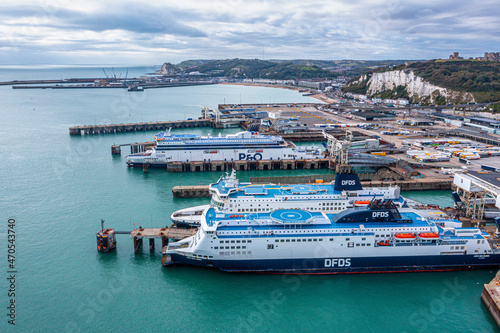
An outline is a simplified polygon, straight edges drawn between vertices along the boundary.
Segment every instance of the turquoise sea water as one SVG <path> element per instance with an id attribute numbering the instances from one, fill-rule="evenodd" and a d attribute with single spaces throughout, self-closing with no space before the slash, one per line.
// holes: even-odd
<path id="1" fill-rule="evenodd" d="M 133 226 L 154 227 L 170 225 L 169 216 L 174 210 L 208 202 L 207 198 L 173 199 L 171 191 L 173 185 L 206 184 L 216 180 L 222 174 L 217 172 L 175 174 L 156 169 L 145 175 L 140 169 L 128 169 L 124 162 L 126 147 L 119 158 L 110 155 L 111 144 L 150 140 L 154 132 L 80 137 L 69 137 L 68 127 L 72 125 L 178 119 L 199 116 L 201 104 L 216 108 L 218 103 L 246 103 L 308 102 L 312 100 L 294 91 L 269 88 L 218 85 L 211 86 L 156 89 L 134 94 L 119 89 L 85 90 L 14 90 L 9 87 L 0 87 L 0 192 L 2 271 L 0 304 L 1 312 L 0 331 L 34 332 L 151 331 L 212 331 L 275 332 L 279 331 L 398 332 L 447 332 L 451 331 L 484 332 L 497 331 L 496 326 L 480 299 L 483 284 L 490 281 L 496 272 L 487 270 L 468 272 L 310 276 L 230 274 L 217 271 L 187 267 L 163 268 L 160 263 L 160 245 L 151 254 L 146 243 L 141 254 L 134 254 L 132 240 L 119 234 L 117 251 L 107 254 L 97 253 L 95 235 L 100 227 L 100 219 L 105 218 L 107 227 L 129 231 Z M 7 218 L 16 219 L 16 327 L 7 324 L 7 270 Z M 0 69 L 0 79 L 60 78 L 59 69 Z M 414 199 L 445 206 L 453 203 L 447 191 L 403 193 Z M 241 172 L 237 175 L 244 181 L 252 176 L 318 173 L 317 171 L 297 170 L 293 171 Z M 99 75 L 100 68 L 64 69 L 65 77 Z M 197 133 L 218 133 L 211 129 L 195 129 Z M 136 72 L 152 72 L 149 67 Z M 238 131 L 232 128 L 223 133 Z"/>

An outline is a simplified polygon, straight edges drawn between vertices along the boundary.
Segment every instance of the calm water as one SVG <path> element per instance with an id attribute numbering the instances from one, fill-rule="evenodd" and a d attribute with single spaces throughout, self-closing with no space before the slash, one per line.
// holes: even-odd
<path id="1" fill-rule="evenodd" d="M 2 250 L 6 252 L 7 218 L 16 219 L 17 319 L 15 330 L 6 322 L 7 286 L 6 278 L 0 279 L 2 317 L 0 331 L 82 332 L 102 330 L 127 331 L 308 331 L 387 332 L 496 331 L 496 326 L 480 300 L 482 286 L 495 275 L 490 271 L 434 273 L 321 276 L 294 276 L 231 274 L 187 267 L 163 268 L 160 263 L 159 243 L 154 253 L 150 253 L 147 244 L 139 255 L 133 253 L 132 241 L 125 236 L 118 236 L 118 250 L 112 253 L 102 255 L 96 251 L 95 236 L 104 217 L 107 227 L 129 231 L 133 225 L 147 227 L 169 225 L 169 215 L 176 209 L 206 203 L 208 199 L 174 199 L 171 193 L 172 185 L 207 184 L 221 176 L 217 172 L 176 174 L 154 169 L 148 174 L 126 168 L 124 161 L 126 149 L 119 158 L 110 156 L 111 145 L 152 139 L 153 132 L 81 137 L 69 137 L 67 127 L 78 124 L 108 123 L 179 119 L 199 116 L 201 104 L 216 108 L 218 103 L 239 103 L 310 102 L 309 98 L 288 90 L 233 86 L 204 86 L 148 90 L 135 94 L 122 90 L 13 90 L 9 87 L 0 87 L 0 147 L 2 159 L 0 166 L 0 199 Z M 0 69 L 0 79 L 51 78 L 100 75 L 101 68 L 7 68 Z M 452 202 L 449 192 L 405 192 L 410 198 L 449 206 Z M 240 179 L 260 175 L 308 174 L 312 172 L 299 170 L 280 172 L 239 172 Z M 1 266 L 5 278 L 8 269 L 5 253 Z M 151 72 L 153 68 L 135 68 L 138 74 Z M 198 133 L 218 133 L 210 129 L 197 129 Z"/>

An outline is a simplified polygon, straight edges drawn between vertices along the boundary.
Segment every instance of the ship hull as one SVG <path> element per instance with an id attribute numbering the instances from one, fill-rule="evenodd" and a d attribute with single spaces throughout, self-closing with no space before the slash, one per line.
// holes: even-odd
<path id="1" fill-rule="evenodd" d="M 448 255 L 400 257 L 323 258 L 281 259 L 269 259 L 265 260 L 259 259 L 237 259 L 229 260 L 193 259 L 177 254 L 170 254 L 172 261 L 177 264 L 184 264 L 205 267 L 210 267 L 229 272 L 281 273 L 302 274 L 338 274 L 361 273 L 382 273 L 405 272 L 440 271 L 483 269 L 494 267 L 500 267 L 500 255 L 496 254 L 484 255 Z"/>
<path id="2" fill-rule="evenodd" d="M 176 150 L 154 151 L 149 155 L 146 156 L 138 154 L 127 155 L 127 164 L 130 166 L 141 166 L 145 163 L 151 166 L 167 166 L 170 162 L 215 161 L 228 161 L 226 162 L 243 161 L 273 160 L 288 159 L 302 160 L 309 159 L 318 159 L 322 157 L 320 150 L 316 148 L 308 152 L 308 151 L 296 148 L 256 148 L 252 149 L 231 147 L 231 149 L 214 147 L 212 150 L 198 150 L 191 147 L 187 147 L 182 150 Z"/>

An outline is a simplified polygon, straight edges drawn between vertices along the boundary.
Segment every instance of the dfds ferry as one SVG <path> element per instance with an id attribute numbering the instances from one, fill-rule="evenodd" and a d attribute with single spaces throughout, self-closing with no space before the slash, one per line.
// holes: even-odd
<path id="1" fill-rule="evenodd" d="M 362 188 L 359 177 L 353 173 L 337 173 L 334 183 L 283 185 L 268 184 L 262 185 L 247 183 L 240 183 L 236 177 L 236 171 L 233 170 L 231 174 L 221 178 L 215 183 L 211 184 L 209 188 L 212 198 L 210 205 L 204 205 L 183 209 L 175 212 L 170 216 L 173 223 L 180 227 L 199 227 L 202 211 L 211 206 L 218 213 L 240 214 L 270 212 L 279 209 L 291 209 L 296 208 L 316 212 L 323 211 L 328 214 L 335 214 L 351 207 L 358 206 L 365 206 L 374 198 L 391 199 L 400 203 L 405 202 L 400 197 L 400 187 L 394 186 L 379 188 Z"/>
<path id="2" fill-rule="evenodd" d="M 166 133 L 155 134 L 156 145 L 153 149 L 142 153 L 132 154 L 126 157 L 128 166 L 138 166 L 146 163 L 152 166 L 163 166 L 170 162 L 211 161 L 263 160 L 298 159 L 318 159 L 322 157 L 320 149 L 313 146 L 296 146 L 291 142 L 286 142 L 281 136 L 272 136 L 249 132 L 242 132 L 224 136 L 220 135 L 215 137 L 186 134 L 171 135 L 170 130 Z"/>
<path id="3" fill-rule="evenodd" d="M 334 215 L 319 211 L 308 211 L 300 209 L 278 209 L 264 213 L 247 212 L 240 214 L 219 213 L 212 206 L 202 213 L 201 225 L 196 235 L 171 244 L 163 250 L 162 265 L 185 264 L 206 267 L 211 267 L 230 272 L 305 273 L 325 274 L 344 273 L 431 271 L 460 270 L 500 266 L 500 249 L 489 241 L 487 234 L 476 228 L 461 228 L 456 220 L 441 220 L 442 227 L 433 221 L 427 220 L 410 208 L 398 209 L 391 200 L 376 199 L 367 206 L 350 208 Z"/>

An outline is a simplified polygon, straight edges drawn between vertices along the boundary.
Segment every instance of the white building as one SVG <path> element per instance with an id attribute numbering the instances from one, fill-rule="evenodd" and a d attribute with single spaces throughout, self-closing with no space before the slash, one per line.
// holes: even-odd
<path id="1" fill-rule="evenodd" d="M 385 99 L 384 98 L 383 103 L 388 104 L 397 104 L 397 100 L 391 99 Z"/>

